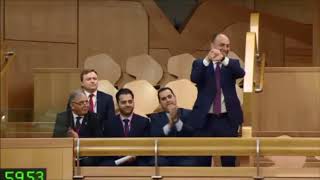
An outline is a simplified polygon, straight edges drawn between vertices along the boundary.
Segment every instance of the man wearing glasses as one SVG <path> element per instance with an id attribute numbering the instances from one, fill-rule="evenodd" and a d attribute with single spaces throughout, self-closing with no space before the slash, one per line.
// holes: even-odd
<path id="1" fill-rule="evenodd" d="M 98 73 L 93 69 L 83 69 L 80 75 L 81 87 L 86 96 L 88 100 L 88 110 L 97 114 L 102 131 L 103 131 L 103 128 L 108 120 L 110 120 L 114 117 L 115 113 L 115 111 L 114 104 L 112 96 L 103 92 L 99 91 L 98 90 Z M 71 109 L 70 108 L 70 101 L 68 101 L 67 110 Z"/>
<path id="2" fill-rule="evenodd" d="M 70 94 L 69 99 L 69 103 L 70 109 L 64 112 L 57 114 L 57 116 L 54 130 L 53 137 L 72 137 L 76 138 L 91 137 L 101 137 L 102 133 L 97 116 L 95 113 L 89 111 L 89 102 L 87 97 L 82 90 L 75 90 Z"/>
<path id="3" fill-rule="evenodd" d="M 57 114 L 56 121 L 53 134 L 53 137 L 70 137 L 77 138 L 98 137 L 102 137 L 102 131 L 100 127 L 99 122 L 97 118 L 97 114 L 89 111 L 89 102 L 87 97 L 82 90 L 75 90 L 70 94 L 68 103 L 70 107 L 67 111 L 63 112 Z M 80 157 L 80 166 L 93 166 L 98 164 L 99 158 L 97 157 Z"/>

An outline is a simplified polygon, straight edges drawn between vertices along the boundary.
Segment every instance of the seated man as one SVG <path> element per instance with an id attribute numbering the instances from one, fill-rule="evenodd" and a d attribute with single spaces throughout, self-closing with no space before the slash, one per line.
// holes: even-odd
<path id="1" fill-rule="evenodd" d="M 154 113 L 149 115 L 151 122 L 150 135 L 154 137 L 193 137 L 193 130 L 190 126 L 186 124 L 186 120 L 191 110 L 183 109 L 177 107 L 176 97 L 172 90 L 168 87 L 163 87 L 158 92 L 158 99 L 163 111 L 158 113 Z M 163 166 L 196 166 L 195 162 L 194 157 L 159 157 L 158 161 L 158 165 Z"/>
<path id="2" fill-rule="evenodd" d="M 69 99 L 70 104 L 70 109 L 64 112 L 57 114 L 57 116 L 53 134 L 53 137 L 71 137 L 75 138 L 96 137 L 102 137 L 102 131 L 100 128 L 99 121 L 96 114 L 89 111 L 89 106 L 88 99 L 82 90 L 76 90 L 70 94 Z M 95 165 L 95 158 L 82 158 L 79 165 Z"/>
<path id="3" fill-rule="evenodd" d="M 98 90 L 98 73 L 93 69 L 83 69 L 80 75 L 81 85 L 81 87 L 87 97 L 89 101 L 89 111 L 96 113 L 100 122 L 103 131 L 104 123 L 109 120 L 115 115 L 114 109 L 114 105 L 112 96 L 103 92 Z M 67 109 L 70 109 L 69 102 L 68 103 Z"/>
<path id="4" fill-rule="evenodd" d="M 129 89 L 124 88 L 117 91 L 116 98 L 119 109 L 120 114 L 116 116 L 112 119 L 106 123 L 104 136 L 109 137 L 145 137 L 149 136 L 149 130 L 150 126 L 149 119 L 146 118 L 133 113 L 134 107 L 134 96 L 133 92 Z M 126 156 L 124 157 L 105 157 L 101 163 L 101 165 L 109 166 L 113 166 L 117 165 L 118 166 L 123 165 L 127 166 L 138 165 L 146 165 L 143 157 L 138 158 L 134 156 Z"/>

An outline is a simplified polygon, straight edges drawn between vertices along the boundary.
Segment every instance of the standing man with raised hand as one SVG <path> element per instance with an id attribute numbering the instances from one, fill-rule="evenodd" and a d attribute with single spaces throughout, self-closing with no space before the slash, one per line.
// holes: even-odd
<path id="1" fill-rule="evenodd" d="M 190 118 L 191 126 L 196 129 L 195 136 L 202 137 L 238 137 L 238 130 L 243 121 L 243 114 L 239 100 L 237 96 L 235 85 L 236 85 L 236 79 L 244 77 L 245 73 L 237 59 L 232 59 L 227 57 L 230 49 L 230 39 L 224 34 L 220 33 L 213 36 L 211 43 L 211 49 L 207 56 L 203 59 L 198 59 L 193 62 L 191 76 L 191 81 L 197 84 L 198 94 Z M 233 156 L 221 156 L 221 162 L 222 166 L 235 166 L 235 162 L 236 158 Z M 210 158 L 209 157 L 202 161 L 202 164 L 210 165 Z"/>

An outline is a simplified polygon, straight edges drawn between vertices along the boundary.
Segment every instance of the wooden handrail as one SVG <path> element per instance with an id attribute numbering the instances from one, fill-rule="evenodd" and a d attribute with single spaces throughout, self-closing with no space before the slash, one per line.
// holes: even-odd
<path id="1" fill-rule="evenodd" d="M 255 91 L 256 92 L 258 93 L 263 91 L 264 79 L 265 65 L 266 61 L 266 57 L 265 53 L 261 53 L 260 58 L 259 56 L 260 60 L 259 62 L 258 62 L 260 66 L 259 67 L 259 81 L 258 79 L 259 84 L 257 86 L 256 84 Z"/>
<path id="2" fill-rule="evenodd" d="M 320 138 L 158 138 L 158 156 L 178 156 L 201 155 L 205 156 L 218 155 L 234 155 L 238 156 L 251 155 L 255 155 L 257 151 L 257 140 L 259 140 L 260 155 L 286 155 L 290 156 L 294 155 L 309 156 L 320 156 Z M 154 155 L 154 144 L 155 138 L 130 138 L 126 139 L 122 138 L 100 139 L 83 138 L 79 140 L 80 144 L 79 149 L 80 156 L 101 156 L 124 155 L 131 155 L 150 156 Z M 75 151 L 77 151 L 77 145 L 75 140 Z"/>
<path id="3" fill-rule="evenodd" d="M 245 58 L 245 70 L 246 74 L 244 78 L 244 84 L 243 89 L 244 93 L 253 93 L 254 87 L 253 88 L 254 80 L 255 65 L 256 53 L 256 38 L 255 33 L 251 32 L 247 32 L 246 35 L 246 39 Z"/>
<path id="4" fill-rule="evenodd" d="M 250 30 L 251 31 L 246 34 L 246 40 L 245 61 L 245 67 L 246 75 L 244 79 L 244 92 L 247 93 L 252 93 L 256 92 L 257 93 L 262 92 L 263 88 L 264 71 L 265 63 L 265 54 L 260 52 L 259 47 L 259 13 L 252 13 L 250 16 Z M 260 67 L 256 68 L 257 64 Z M 257 79 L 254 79 L 255 76 L 257 76 Z"/>
<path id="5" fill-rule="evenodd" d="M 255 45 L 256 43 L 257 52 L 259 52 L 259 17 L 260 17 L 259 13 L 251 13 L 250 16 L 250 32 L 256 33 L 255 34 L 256 38 L 256 42 Z"/>

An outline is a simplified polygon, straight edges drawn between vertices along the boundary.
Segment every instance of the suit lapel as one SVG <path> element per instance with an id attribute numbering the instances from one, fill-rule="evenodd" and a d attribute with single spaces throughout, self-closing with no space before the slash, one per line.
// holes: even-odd
<path id="1" fill-rule="evenodd" d="M 89 121 L 89 117 L 88 114 L 86 114 L 83 119 L 81 126 L 81 129 L 79 130 L 84 129 L 88 126 Z"/>
<path id="2" fill-rule="evenodd" d="M 167 124 L 168 122 L 169 124 L 169 119 L 166 112 L 163 112 L 160 114 L 161 116 L 160 120 L 161 118 L 161 125 L 163 126 Z"/>
<path id="3" fill-rule="evenodd" d="M 101 94 L 98 90 L 97 92 L 96 102 L 97 106 L 97 114 L 101 112 L 102 112 L 102 108 L 101 110 L 102 106 L 101 103 L 104 101 L 100 101 L 101 99 Z"/>
<path id="4" fill-rule="evenodd" d="M 221 77 L 220 81 L 221 79 L 221 87 L 222 89 L 222 84 L 223 84 L 226 71 L 225 67 L 226 66 L 222 65 L 221 70 L 221 74 L 220 79 Z"/>
<path id="5" fill-rule="evenodd" d="M 113 130 L 118 131 L 119 135 L 119 137 L 124 137 L 124 128 L 121 120 L 120 115 L 117 115 L 115 119 L 115 126 L 117 126 L 113 128 L 116 128 Z"/>
<path id="6" fill-rule="evenodd" d="M 215 73 L 214 66 L 212 62 L 210 62 L 208 69 L 208 73 L 207 75 L 209 83 L 209 86 L 213 89 L 215 89 L 216 85 L 216 83 L 214 73 Z"/>
<path id="7" fill-rule="evenodd" d="M 71 109 L 69 112 L 68 110 L 67 117 L 67 125 L 69 129 L 71 127 L 73 130 L 75 126 L 74 122 L 74 118 Z"/>

